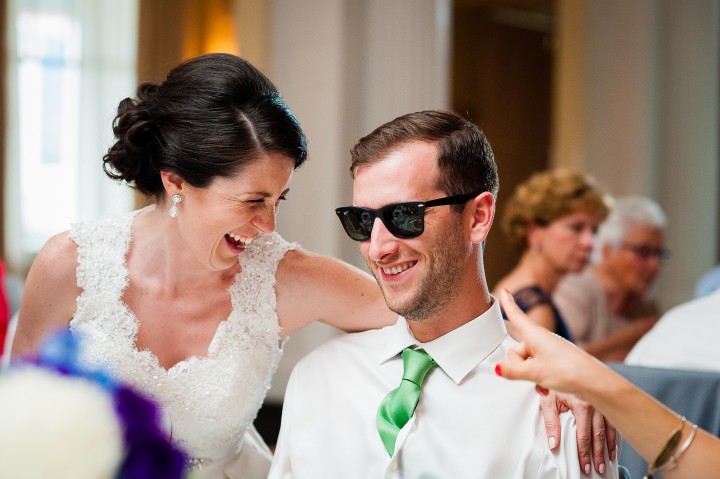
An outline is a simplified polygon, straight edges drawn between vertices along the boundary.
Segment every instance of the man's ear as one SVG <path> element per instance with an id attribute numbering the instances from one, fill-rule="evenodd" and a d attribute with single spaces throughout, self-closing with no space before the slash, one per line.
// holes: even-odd
<path id="1" fill-rule="evenodd" d="M 482 243 L 487 238 L 494 218 L 495 210 L 495 198 L 490 192 L 484 192 L 470 201 L 470 207 L 472 213 L 470 227 L 470 238 L 473 243 L 478 244 Z"/>
<path id="2" fill-rule="evenodd" d="M 182 194 L 183 190 L 186 186 L 185 181 L 178 175 L 174 173 L 164 170 L 160 172 L 161 180 L 163 184 L 166 194 L 169 197 L 175 194 Z"/>

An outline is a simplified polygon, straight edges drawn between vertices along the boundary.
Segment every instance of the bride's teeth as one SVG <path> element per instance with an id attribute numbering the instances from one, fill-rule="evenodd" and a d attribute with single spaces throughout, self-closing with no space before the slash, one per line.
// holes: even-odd
<path id="1" fill-rule="evenodd" d="M 228 236 L 232 238 L 232 239 L 236 241 L 241 242 L 247 245 L 251 243 L 252 242 L 254 238 L 252 237 L 246 237 L 240 236 L 234 233 L 228 233 Z"/>

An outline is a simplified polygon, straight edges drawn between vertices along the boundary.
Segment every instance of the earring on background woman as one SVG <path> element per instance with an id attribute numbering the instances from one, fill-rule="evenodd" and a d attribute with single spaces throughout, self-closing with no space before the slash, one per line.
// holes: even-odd
<path id="1" fill-rule="evenodd" d="M 172 204 L 173 202 L 171 209 L 170 207 L 169 213 L 170 217 L 175 218 L 178 216 L 179 210 L 178 212 L 177 204 L 182 201 L 182 197 L 178 194 L 174 194 L 171 198 Z"/>

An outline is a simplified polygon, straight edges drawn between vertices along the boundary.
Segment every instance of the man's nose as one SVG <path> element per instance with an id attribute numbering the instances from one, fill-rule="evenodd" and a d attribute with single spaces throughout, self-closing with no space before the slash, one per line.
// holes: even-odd
<path id="1" fill-rule="evenodd" d="M 373 261 L 379 261 L 396 251 L 398 244 L 398 238 L 391 234 L 380 219 L 375 217 L 369 240 L 370 244 L 368 252 L 368 257 Z"/>

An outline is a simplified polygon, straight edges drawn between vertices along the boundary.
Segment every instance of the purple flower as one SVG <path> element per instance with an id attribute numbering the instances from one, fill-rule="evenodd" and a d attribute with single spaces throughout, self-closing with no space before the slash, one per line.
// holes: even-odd
<path id="1" fill-rule="evenodd" d="M 116 389 L 114 395 L 115 407 L 124 429 L 125 441 L 131 443 L 139 442 L 147 438 L 149 435 L 153 437 L 163 437 L 163 434 L 159 427 L 159 415 L 158 410 L 155 404 L 129 387 L 125 386 L 121 386 Z"/>
<path id="2" fill-rule="evenodd" d="M 181 479 L 184 475 L 187 458 L 181 451 L 175 448 L 164 438 L 156 437 L 148 437 L 146 440 L 134 443 L 129 447 L 119 473 L 118 479 Z"/>
<path id="3" fill-rule="evenodd" d="M 169 479 L 182 478 L 187 460 L 186 455 L 167 440 L 159 425 L 159 413 L 155 403 L 126 386 L 120 386 L 114 393 L 116 411 L 121 419 L 121 424 L 124 429 L 124 440 L 126 447 L 126 458 L 122 465 L 119 478 L 124 479 Z"/>

